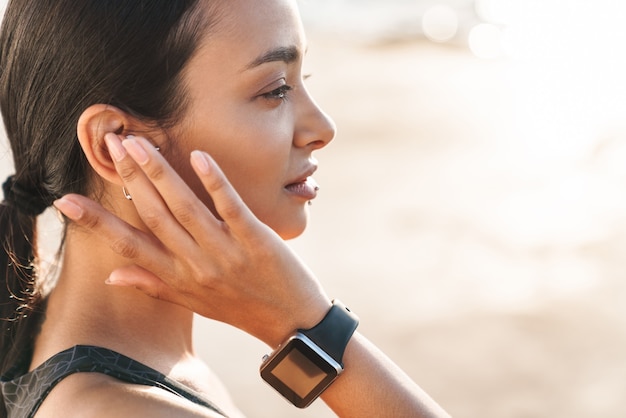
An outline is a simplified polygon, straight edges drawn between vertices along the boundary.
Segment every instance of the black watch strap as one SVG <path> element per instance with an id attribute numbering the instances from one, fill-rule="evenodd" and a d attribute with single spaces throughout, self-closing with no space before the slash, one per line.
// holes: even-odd
<path id="1" fill-rule="evenodd" d="M 322 321 L 312 328 L 307 330 L 299 330 L 335 360 L 344 367 L 342 359 L 346 347 L 351 337 L 359 324 L 359 319 L 357 315 L 352 312 L 340 301 L 335 299 L 331 308 Z"/>

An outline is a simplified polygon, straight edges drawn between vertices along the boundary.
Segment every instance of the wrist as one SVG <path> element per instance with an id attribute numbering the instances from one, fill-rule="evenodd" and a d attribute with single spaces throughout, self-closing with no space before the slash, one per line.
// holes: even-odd
<path id="1" fill-rule="evenodd" d="M 318 397 L 325 389 L 329 387 L 344 370 L 343 359 L 344 352 L 359 322 L 358 317 L 339 301 L 335 300 L 321 321 L 314 326 L 307 329 L 298 329 L 288 338 L 271 354 L 264 357 L 260 370 L 262 378 L 288 400 L 296 406 L 302 408 L 306 407 Z"/>
<path id="2" fill-rule="evenodd" d="M 309 329 L 320 323 L 332 307 L 334 303 L 328 298 L 324 297 L 316 300 L 309 300 L 306 304 L 298 303 L 287 309 L 282 309 L 273 316 L 273 320 L 267 323 L 272 324 L 267 331 L 266 337 L 260 339 L 273 349 L 278 347 L 291 335 L 297 330 L 305 329 Z"/>

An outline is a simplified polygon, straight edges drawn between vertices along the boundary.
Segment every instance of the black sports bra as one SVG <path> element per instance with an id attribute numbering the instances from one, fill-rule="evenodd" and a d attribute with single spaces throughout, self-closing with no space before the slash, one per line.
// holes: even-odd
<path id="1" fill-rule="evenodd" d="M 57 383 L 66 377 L 74 373 L 85 372 L 92 372 L 101 373 L 129 383 L 158 387 L 226 416 L 222 411 L 200 394 L 145 365 L 114 351 L 100 347 L 79 345 L 56 354 L 34 370 L 29 372 L 20 367 L 15 367 L 8 373 L 0 379 L 0 388 L 9 418 L 28 418 L 33 417 L 43 401 Z"/>

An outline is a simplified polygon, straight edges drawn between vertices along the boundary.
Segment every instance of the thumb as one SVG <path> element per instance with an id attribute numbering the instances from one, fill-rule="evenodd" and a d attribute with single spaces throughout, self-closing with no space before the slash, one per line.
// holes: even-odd
<path id="1" fill-rule="evenodd" d="M 188 301 L 179 293 L 175 292 L 174 290 L 158 277 L 149 271 L 137 265 L 130 265 L 116 269 L 112 272 L 105 282 L 109 286 L 132 287 L 153 298 L 177 304 L 190 309 Z"/>

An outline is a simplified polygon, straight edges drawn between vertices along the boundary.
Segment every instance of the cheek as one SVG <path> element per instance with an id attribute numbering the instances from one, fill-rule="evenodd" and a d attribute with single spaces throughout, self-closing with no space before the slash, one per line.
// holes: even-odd
<path id="1" fill-rule="evenodd" d="M 272 210 L 283 193 L 283 187 L 289 179 L 289 147 L 281 144 L 260 142 L 257 146 L 241 148 L 239 152 L 218 157 L 218 161 L 230 181 L 246 203 L 259 217 L 263 217 L 266 210 Z"/>
<path id="2" fill-rule="evenodd" d="M 254 149 L 250 158 L 246 160 L 241 160 L 239 155 L 234 155 L 235 159 L 222 160 L 222 165 L 225 173 L 246 204 L 259 220 L 267 225 L 284 238 L 292 238 L 302 233 L 306 223 L 305 205 L 290 198 L 283 187 L 291 180 L 290 176 L 294 175 L 289 164 L 290 146 L 274 147 L 267 143 Z"/>
<path id="3" fill-rule="evenodd" d="M 288 180 L 289 168 L 293 134 L 293 126 L 285 122 L 284 118 L 272 117 L 271 113 L 263 113 L 256 115 L 252 112 L 237 115 L 237 118 L 231 118 L 234 122 L 224 129 L 208 132 L 203 142 L 207 152 L 211 153 L 229 179 L 245 200 L 247 194 L 253 196 L 263 192 L 259 189 L 269 187 L 276 187 L 276 183 L 281 183 Z M 265 189 L 263 193 L 269 192 Z"/>
<path id="4" fill-rule="evenodd" d="M 221 154 L 214 152 L 214 156 L 229 180 L 246 204 L 259 220 L 271 228 L 284 239 L 290 239 L 299 236 L 305 229 L 308 218 L 308 211 L 302 203 L 297 203 L 288 197 L 283 189 L 284 184 L 291 179 L 286 176 L 294 174 L 288 172 L 289 166 L 289 149 L 285 152 L 283 147 L 279 149 L 265 146 L 256 148 L 253 153 L 255 156 L 242 161 L 242 152 L 236 152 Z M 218 219 L 221 219 L 216 211 L 212 200 L 193 170 L 187 158 L 172 158 L 172 164 L 176 170 L 200 199 Z"/>
<path id="5" fill-rule="evenodd" d="M 289 226 L 288 229 L 302 229 L 302 214 L 294 215 L 298 211 L 302 212 L 302 206 L 298 207 L 286 197 L 283 186 L 297 174 L 298 167 L 291 167 L 291 152 L 293 148 L 294 123 L 290 106 L 284 104 L 279 108 L 269 110 L 255 103 L 251 104 L 231 101 L 212 101 L 201 106 L 197 103 L 193 107 L 173 137 L 173 160 L 177 170 L 198 196 L 215 214 L 212 201 L 191 168 L 189 161 L 189 153 L 196 149 L 208 152 L 219 165 L 244 201 L 259 219 L 283 235 L 284 223 L 294 223 L 294 216 L 298 218 L 297 227 Z M 217 102 L 221 103 L 220 107 L 213 105 Z"/>
<path id="6" fill-rule="evenodd" d="M 174 168 L 194 191 L 208 206 L 212 207 L 212 203 L 198 178 L 190 165 L 188 155 L 193 150 L 198 149 L 208 152 L 215 160 L 244 201 L 259 218 L 267 218 L 274 210 L 283 193 L 282 188 L 290 178 L 290 154 L 292 145 L 291 131 L 276 129 L 276 125 L 270 126 L 252 121 L 247 124 L 239 124 L 240 129 L 220 129 L 216 126 L 198 126 L 194 129 L 187 129 L 184 134 L 176 135 L 169 159 Z"/>

